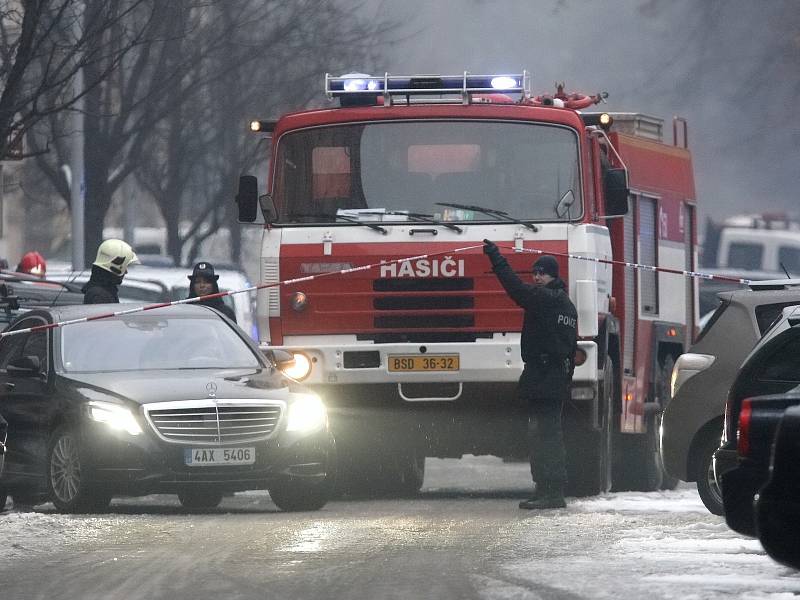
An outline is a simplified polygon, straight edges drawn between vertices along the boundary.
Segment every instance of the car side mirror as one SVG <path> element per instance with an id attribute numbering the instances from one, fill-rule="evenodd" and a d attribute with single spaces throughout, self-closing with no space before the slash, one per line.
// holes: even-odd
<path id="1" fill-rule="evenodd" d="M 22 377 L 29 377 L 39 375 L 41 372 L 41 363 L 39 357 L 30 355 L 18 357 L 10 361 L 6 368 L 9 375 L 12 375 Z"/>
<path id="2" fill-rule="evenodd" d="M 603 181 L 605 201 L 605 216 L 609 217 L 622 216 L 628 213 L 629 209 L 628 196 L 629 194 L 626 169 L 622 168 L 609 168 L 604 171 Z"/>
<path id="3" fill-rule="evenodd" d="M 256 176 L 244 175 L 239 178 L 239 189 L 235 199 L 238 206 L 238 218 L 239 222 L 248 223 L 252 223 L 256 221 L 258 208 L 258 182 Z"/>

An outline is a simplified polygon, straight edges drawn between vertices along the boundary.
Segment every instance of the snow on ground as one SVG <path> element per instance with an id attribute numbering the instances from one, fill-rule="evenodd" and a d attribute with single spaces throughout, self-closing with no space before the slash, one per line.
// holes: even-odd
<path id="1" fill-rule="evenodd" d="M 722 518 L 710 514 L 703 505 L 693 484 L 681 484 L 676 490 L 650 493 L 612 493 L 590 498 L 569 498 L 566 510 L 548 511 L 543 535 L 542 513 L 513 510 L 507 526 L 499 534 L 510 539 L 514 554 L 497 556 L 499 570 L 507 574 L 503 581 L 482 576 L 480 582 L 483 598 L 540 598 L 529 591 L 532 584 L 591 598 L 633 598 L 700 600 L 737 598 L 743 600 L 796 600 L 800 595 L 800 573 L 771 561 L 757 540 L 741 537 L 727 527 Z M 0 513 L 0 540 L 14 540 L 6 545 L 0 543 L 0 560 L 54 552 L 63 542 L 67 530 L 73 543 L 77 534 L 87 540 L 123 535 L 140 518 L 149 518 L 150 509 L 139 515 L 112 513 L 99 518 L 54 513 L 51 505 L 44 505 L 33 511 Z M 528 463 L 506 463 L 492 456 L 469 457 L 462 459 L 428 459 L 423 496 L 436 497 L 438 493 L 483 494 L 483 501 L 517 502 L 531 488 Z M 175 496 L 150 496 L 125 502 L 161 507 L 183 519 Z M 257 504 L 270 505 L 265 491 L 239 493 Z M 596 592 L 616 588 L 614 595 Z M 620 589 L 619 582 L 625 582 L 625 589 Z"/>

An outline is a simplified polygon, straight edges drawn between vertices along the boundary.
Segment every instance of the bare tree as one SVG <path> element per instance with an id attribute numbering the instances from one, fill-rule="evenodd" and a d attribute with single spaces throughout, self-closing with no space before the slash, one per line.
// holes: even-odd
<path id="1" fill-rule="evenodd" d="M 353 17 L 359 12 L 336 1 L 303 0 L 294 2 L 243 0 L 216 4 L 212 13 L 215 26 L 231 33 L 217 50 L 192 66 L 191 81 L 205 80 L 183 107 L 174 107 L 152 133 L 151 146 L 160 149 L 145 158 L 137 172 L 137 179 L 153 196 L 167 224 L 168 251 L 178 262 L 188 242 L 188 261 L 194 261 L 204 240 L 226 224 L 231 234 L 231 259 L 236 262 L 240 260 L 241 238 L 231 200 L 238 175 L 266 156 L 267 149 L 245 130 L 248 118 L 273 115 L 287 107 L 302 108 L 321 95 L 322 74 L 327 70 L 368 68 L 381 41 L 394 28 L 390 22 L 371 22 Z M 171 49 L 177 53 L 193 53 L 188 44 L 175 44 Z M 174 82 L 175 89 L 168 97 L 180 96 L 181 82 Z M 187 231 L 181 231 L 179 225 L 185 219 L 192 223 Z"/>
<path id="2" fill-rule="evenodd" d="M 84 13 L 84 0 L 0 0 L 0 146 L 0 159 L 10 153 L 22 158 L 32 153 L 22 150 L 22 140 L 26 133 L 43 119 L 72 107 L 80 96 L 92 90 L 115 69 L 128 51 L 140 42 L 143 29 L 120 27 L 121 23 L 129 21 L 130 14 L 149 4 L 148 0 L 94 0 Z M 73 90 L 74 73 L 83 68 L 92 74 L 84 78 L 84 90 Z M 123 36 L 110 44 L 107 33 L 113 29 Z"/>

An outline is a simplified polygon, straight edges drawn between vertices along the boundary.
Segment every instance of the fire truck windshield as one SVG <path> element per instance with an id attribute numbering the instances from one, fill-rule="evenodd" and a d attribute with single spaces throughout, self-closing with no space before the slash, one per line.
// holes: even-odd
<path id="1" fill-rule="evenodd" d="M 404 221 L 404 212 L 423 214 L 442 221 L 505 221 L 500 216 L 441 206 L 442 203 L 479 205 L 507 213 L 520 220 L 541 222 L 573 220 L 581 217 L 583 212 L 577 134 L 574 130 L 561 126 L 522 122 L 425 120 L 359 123 L 310 128 L 287 133 L 279 139 L 273 193 L 279 216 L 278 224 L 321 223 L 364 221 Z M 570 191 L 575 199 L 565 212 L 558 202 Z"/>

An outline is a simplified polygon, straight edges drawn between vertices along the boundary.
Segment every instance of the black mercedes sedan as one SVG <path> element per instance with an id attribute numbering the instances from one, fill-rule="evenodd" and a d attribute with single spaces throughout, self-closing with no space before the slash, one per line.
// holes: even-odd
<path id="1" fill-rule="evenodd" d="M 8 449 L 0 482 L 0 496 L 7 494 L 22 505 L 50 499 L 62 513 L 105 510 L 114 494 L 132 496 L 156 493 L 176 493 L 185 508 L 204 508 L 217 506 L 226 492 L 267 488 L 274 503 L 283 510 L 318 510 L 329 499 L 334 446 L 323 401 L 280 372 L 273 356 L 265 356 L 234 324 L 210 308 L 193 304 L 167 307 L 120 316 L 83 321 L 122 309 L 119 304 L 66 306 L 28 311 L 10 324 L 6 332 L 68 321 L 73 324 L 0 337 L 0 412 L 8 422 Z"/>

